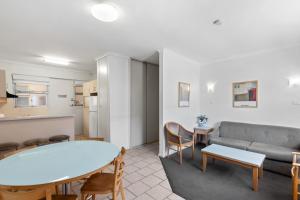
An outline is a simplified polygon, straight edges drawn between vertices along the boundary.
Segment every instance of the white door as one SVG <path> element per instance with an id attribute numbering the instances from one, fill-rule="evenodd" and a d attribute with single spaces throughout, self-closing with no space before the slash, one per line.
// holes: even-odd
<path id="1" fill-rule="evenodd" d="M 146 143 L 146 66 L 144 63 L 137 61 L 132 60 L 134 61 L 131 61 L 131 93 L 131 123 L 130 142 L 130 146 L 132 147 L 141 145 Z"/>

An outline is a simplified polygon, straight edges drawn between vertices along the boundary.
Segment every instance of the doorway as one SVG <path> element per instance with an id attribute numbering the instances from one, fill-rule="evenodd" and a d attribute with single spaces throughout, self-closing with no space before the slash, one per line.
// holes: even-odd
<path id="1" fill-rule="evenodd" d="M 144 62 L 132 59 L 130 68 L 131 80 L 131 120 L 130 125 L 131 129 L 130 136 L 130 147 L 140 146 L 141 145 L 156 142 L 159 140 L 159 65 L 154 63 Z"/>

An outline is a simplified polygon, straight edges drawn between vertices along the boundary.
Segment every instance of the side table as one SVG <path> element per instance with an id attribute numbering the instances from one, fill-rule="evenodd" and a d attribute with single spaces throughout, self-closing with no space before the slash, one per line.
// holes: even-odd
<path id="1" fill-rule="evenodd" d="M 202 142 L 203 140 L 206 147 L 208 144 L 208 134 L 213 131 L 213 128 L 207 127 L 195 127 L 194 129 L 195 139 L 195 143 L 196 145 L 199 140 L 198 140 L 200 137 L 200 142 L 202 137 Z"/>

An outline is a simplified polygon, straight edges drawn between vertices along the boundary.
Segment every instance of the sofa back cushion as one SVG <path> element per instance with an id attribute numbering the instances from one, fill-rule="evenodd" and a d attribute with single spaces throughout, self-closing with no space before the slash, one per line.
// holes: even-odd
<path id="1" fill-rule="evenodd" d="M 279 126 L 263 125 L 252 124 L 233 122 L 229 122 L 223 121 L 219 128 L 220 133 L 220 137 L 235 138 L 233 139 L 245 140 L 251 142 L 257 142 L 281 146 L 298 149 L 300 149 L 300 129 L 294 128 L 283 127 Z"/>

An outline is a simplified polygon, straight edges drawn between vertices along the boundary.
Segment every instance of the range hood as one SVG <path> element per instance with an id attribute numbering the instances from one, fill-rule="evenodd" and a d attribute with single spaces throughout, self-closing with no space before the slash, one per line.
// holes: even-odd
<path id="1" fill-rule="evenodd" d="M 6 97 L 9 98 L 18 98 L 18 96 L 10 93 L 6 91 Z"/>

